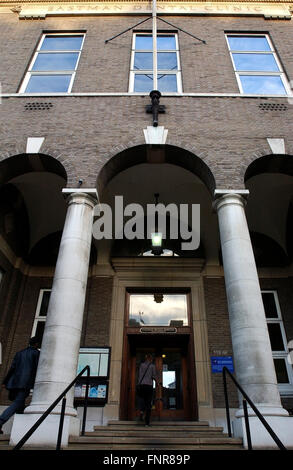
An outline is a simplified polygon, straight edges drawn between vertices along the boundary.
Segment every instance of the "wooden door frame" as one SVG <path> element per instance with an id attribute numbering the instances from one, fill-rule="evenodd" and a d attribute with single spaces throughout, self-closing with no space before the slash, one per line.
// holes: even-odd
<path id="1" fill-rule="evenodd" d="M 196 380 L 192 345 L 193 341 L 193 336 L 191 332 L 177 336 L 173 335 L 168 337 L 160 335 L 142 335 L 130 333 L 125 329 L 124 341 L 122 369 L 120 418 L 124 420 L 134 419 L 137 415 L 135 408 L 135 395 L 136 349 L 139 347 L 145 347 L 152 350 L 152 345 L 147 343 L 151 341 L 153 344 L 157 342 L 163 343 L 167 341 L 166 348 L 181 349 L 182 353 L 181 359 L 182 369 L 182 379 L 183 385 L 187 387 L 183 392 L 183 410 L 175 410 L 168 413 L 165 409 L 161 416 L 162 420 L 168 420 L 169 413 L 169 420 L 198 420 L 198 412 L 196 392 Z M 193 374 L 188 373 L 188 370 L 194 370 Z M 183 345 L 186 352 L 186 354 L 183 354 Z"/>
<path id="2" fill-rule="evenodd" d="M 196 370 L 196 383 L 190 385 L 195 389 L 192 395 L 192 403 L 198 414 L 199 419 L 206 420 L 213 412 L 212 378 L 210 371 L 210 351 L 208 339 L 208 325 L 205 306 L 204 281 L 203 274 L 204 260 L 175 257 L 147 257 L 129 258 L 112 258 L 112 265 L 115 274 L 114 278 L 111 313 L 111 325 L 109 341 L 112 351 L 109 386 L 109 399 L 104 411 L 105 419 L 127 419 L 127 404 L 121 399 L 128 396 L 124 391 L 127 387 L 125 370 L 128 368 L 125 343 L 127 339 L 124 332 L 125 316 L 126 291 L 130 288 L 142 289 L 147 288 L 160 288 L 189 289 L 192 307 L 191 312 L 191 325 L 193 339 L 190 343 L 190 347 L 195 352 L 191 355 L 190 370 Z"/>

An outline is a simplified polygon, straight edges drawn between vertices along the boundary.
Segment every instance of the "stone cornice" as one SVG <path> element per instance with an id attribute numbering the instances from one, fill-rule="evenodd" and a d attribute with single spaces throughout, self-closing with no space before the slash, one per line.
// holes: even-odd
<path id="1" fill-rule="evenodd" d="M 121 4 L 126 3 L 151 3 L 144 0 L 136 0 L 135 2 L 131 0 L 90 0 L 29 0 L 16 1 L 7 0 L 0 0 L 0 6 L 2 5 L 14 7 L 16 5 L 32 4 L 36 5 L 41 4 L 67 4 L 78 3 L 76 4 L 106 3 Z M 216 0 L 205 2 L 200 1 L 202 0 L 159 0 L 158 3 L 171 3 L 175 4 L 182 3 L 194 4 L 199 3 L 204 3 L 207 5 L 211 5 L 220 3 L 227 4 L 246 4 L 255 3 L 278 4 L 291 4 L 293 9 L 293 0 L 231 0 L 227 1 L 223 0 Z"/>
<path id="2" fill-rule="evenodd" d="M 26 0 L 20 1 L 0 0 L 0 12 L 4 14 L 11 14 L 18 15 L 20 20 L 43 20 L 47 17 L 70 16 L 70 17 L 87 16 L 132 15 L 151 16 L 152 12 L 152 2 L 149 0 L 86 0 Z M 255 16 L 262 17 L 267 20 L 291 20 L 293 15 L 293 1 L 283 0 L 232 0 L 228 1 L 220 0 L 215 0 L 208 2 L 197 0 L 157 0 L 157 16 L 169 15 L 182 16 L 186 15 L 195 16 Z"/>
<path id="3" fill-rule="evenodd" d="M 76 0 L 64 1 L 26 0 L 22 2 L 6 2 L 6 0 L 0 0 L 0 12 L 18 14 L 20 19 L 44 19 L 48 16 L 71 16 L 98 15 L 146 15 L 151 16 L 152 12 L 152 5 L 150 1 L 144 1 L 140 0 L 134 1 L 99 1 L 101 0 L 93 1 Z M 157 13 L 159 16 L 166 15 L 195 15 L 258 16 L 262 16 L 266 19 L 287 20 L 291 20 L 293 4 L 285 0 L 281 2 L 278 0 L 262 0 L 231 1 L 226 2 L 219 0 L 212 2 L 182 0 L 176 1 L 162 0 L 158 0 L 157 7 Z"/>

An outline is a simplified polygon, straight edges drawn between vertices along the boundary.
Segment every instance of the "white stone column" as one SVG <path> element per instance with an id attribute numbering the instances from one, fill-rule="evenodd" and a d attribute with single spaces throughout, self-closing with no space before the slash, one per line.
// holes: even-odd
<path id="1" fill-rule="evenodd" d="M 219 225 L 224 271 L 234 358 L 236 376 L 240 384 L 261 412 L 267 417 L 276 417 L 278 422 L 281 416 L 287 418 L 288 414 L 282 407 L 277 382 L 261 293 L 255 261 L 246 218 L 245 211 L 246 198 L 248 191 L 219 191 L 215 192 L 216 199 L 214 203 L 218 214 Z M 262 446 L 264 442 L 272 444 L 271 439 L 260 423 L 256 420 L 255 427 L 252 426 L 253 439 Z M 237 414 L 236 427 L 243 426 L 243 411 L 241 406 Z M 262 442 L 262 436 L 267 437 Z M 254 415 L 251 409 L 249 414 Z"/>
<path id="2" fill-rule="evenodd" d="M 81 334 L 92 237 L 93 213 L 96 202 L 95 191 L 91 190 L 67 190 L 62 191 L 69 194 L 67 213 L 58 256 L 48 310 L 46 323 L 32 400 L 30 405 L 23 415 L 18 415 L 14 423 L 10 441 L 17 442 L 24 433 L 24 428 L 28 429 L 62 392 L 76 376 Z M 29 440 L 30 445 L 52 445 L 56 443 L 57 435 L 55 429 L 59 422 L 61 402 Z M 66 445 L 66 435 L 73 433 L 78 433 L 79 421 L 69 418 L 76 417 L 76 411 L 73 407 L 73 390 L 67 395 L 66 418 L 64 436 L 64 442 Z"/>

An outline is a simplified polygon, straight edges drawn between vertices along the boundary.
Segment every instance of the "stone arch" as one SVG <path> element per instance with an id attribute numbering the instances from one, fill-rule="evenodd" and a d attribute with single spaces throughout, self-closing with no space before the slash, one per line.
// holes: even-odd
<path id="1" fill-rule="evenodd" d="M 251 170 L 251 165 L 255 164 L 255 165 L 259 164 L 256 162 L 261 162 L 262 167 L 266 160 L 259 160 L 264 157 L 272 160 L 275 158 L 280 159 L 284 158 L 287 160 L 288 156 L 293 155 L 293 148 L 288 149 L 289 151 L 285 154 L 280 155 L 278 154 L 272 154 L 272 153 L 270 148 L 268 144 L 267 147 L 260 147 L 255 150 L 252 154 L 246 155 L 243 159 L 239 168 L 239 177 L 241 182 L 245 187 L 245 182 L 248 178 L 247 176 Z M 274 171 L 278 170 L 276 166 Z M 281 164 L 280 167 L 281 169 Z"/>
<path id="2" fill-rule="evenodd" d="M 249 178 L 258 174 L 265 173 L 281 173 L 293 176 L 293 156 L 285 154 L 280 155 L 276 154 L 267 154 L 259 155 L 255 160 L 254 158 L 247 167 L 243 177 L 245 183 Z"/>
<path id="3" fill-rule="evenodd" d="M 0 179 L 0 184 L 15 176 L 32 171 L 48 171 L 56 174 L 64 178 L 69 186 L 73 181 L 76 173 L 74 168 L 68 157 L 55 151 L 52 151 L 45 146 L 42 148 L 42 152 L 35 154 L 28 154 L 20 148 L 16 146 L 11 146 L 0 152 L 0 164 L 1 168 Z"/>
<path id="4" fill-rule="evenodd" d="M 196 154 L 194 146 L 181 145 L 175 145 L 174 142 L 164 145 L 147 145 L 141 139 L 140 143 L 136 142 L 128 142 L 128 144 L 121 144 L 111 149 L 110 153 L 102 158 L 103 164 L 100 169 L 97 176 L 97 184 L 98 194 L 101 194 L 109 181 L 116 175 L 122 171 L 133 166 L 144 163 L 167 163 L 177 165 L 190 171 L 200 178 L 203 182 L 212 196 L 216 185 L 216 181 L 207 156 L 203 154 Z"/>

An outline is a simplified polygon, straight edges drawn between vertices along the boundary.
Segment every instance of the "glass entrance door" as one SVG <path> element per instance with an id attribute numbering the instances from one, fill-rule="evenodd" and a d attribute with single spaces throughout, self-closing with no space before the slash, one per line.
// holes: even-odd
<path id="1" fill-rule="evenodd" d="M 163 419 L 167 420 L 178 419 L 183 419 L 187 418 L 188 412 L 188 389 L 186 367 L 186 359 L 180 349 L 172 348 L 161 348 L 155 348 L 143 349 L 137 348 L 135 364 L 136 368 L 135 378 L 135 383 L 138 383 L 138 373 L 140 364 L 144 361 L 146 352 L 153 355 L 153 362 L 155 365 L 157 373 L 157 383 L 153 380 L 153 394 L 152 419 Z M 140 407 L 140 398 L 135 395 L 135 416 L 138 416 Z"/>

